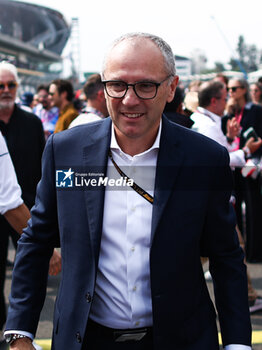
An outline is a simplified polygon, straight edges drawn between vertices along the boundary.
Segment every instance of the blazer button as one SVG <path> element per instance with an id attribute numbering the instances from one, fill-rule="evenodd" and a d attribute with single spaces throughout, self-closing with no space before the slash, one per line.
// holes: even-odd
<path id="1" fill-rule="evenodd" d="M 76 335 L 76 341 L 79 343 L 81 343 L 82 339 L 81 340 L 81 336 L 79 332 L 77 332 Z"/>
<path id="2" fill-rule="evenodd" d="M 92 297 L 90 293 L 87 293 L 85 296 L 87 302 L 90 303 L 92 301 Z"/>

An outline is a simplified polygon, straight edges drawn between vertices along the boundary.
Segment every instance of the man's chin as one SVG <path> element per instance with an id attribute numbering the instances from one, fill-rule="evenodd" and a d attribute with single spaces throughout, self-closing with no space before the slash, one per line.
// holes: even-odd
<path id="1" fill-rule="evenodd" d="M 9 109 L 13 108 L 14 104 L 14 101 L 12 100 L 8 101 L 0 101 L 0 110 L 3 109 Z"/>

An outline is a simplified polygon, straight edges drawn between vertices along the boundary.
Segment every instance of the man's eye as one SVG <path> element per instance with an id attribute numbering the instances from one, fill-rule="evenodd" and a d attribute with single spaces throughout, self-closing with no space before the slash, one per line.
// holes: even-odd
<path id="1" fill-rule="evenodd" d="M 125 90 L 126 88 L 126 84 L 122 82 L 110 82 L 108 85 L 109 88 L 119 91 Z"/>
<path id="2" fill-rule="evenodd" d="M 155 85 L 153 83 L 147 82 L 143 82 L 138 84 L 137 83 L 137 88 L 141 91 L 146 91 L 144 92 L 151 91 L 154 89 L 155 89 Z"/>

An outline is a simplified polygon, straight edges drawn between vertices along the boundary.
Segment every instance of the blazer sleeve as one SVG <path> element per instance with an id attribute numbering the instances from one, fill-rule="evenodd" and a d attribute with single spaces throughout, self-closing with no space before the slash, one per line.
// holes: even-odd
<path id="1" fill-rule="evenodd" d="M 234 210 L 229 201 L 231 193 L 232 183 L 232 178 L 231 171 L 229 167 L 229 158 L 227 150 L 221 147 L 221 152 L 218 163 L 219 167 L 214 167 L 212 176 L 213 182 L 209 197 L 209 202 L 204 231 L 202 239 L 203 255 L 209 257 L 210 270 L 213 280 L 216 305 L 220 322 L 223 345 L 235 344 L 251 345 L 251 328 L 248 304 L 247 283 L 246 267 L 244 263 L 244 254 L 240 246 L 235 227 L 235 215 Z"/>

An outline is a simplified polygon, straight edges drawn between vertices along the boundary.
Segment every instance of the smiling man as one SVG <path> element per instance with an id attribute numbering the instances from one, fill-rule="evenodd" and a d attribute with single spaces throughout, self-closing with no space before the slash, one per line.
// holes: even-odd
<path id="1" fill-rule="evenodd" d="M 14 272 L 6 336 L 12 350 L 33 350 L 31 343 L 36 330 L 46 287 L 47 261 L 56 242 L 60 242 L 63 259 L 63 274 L 55 310 L 52 349 L 89 350 L 179 350 L 219 349 L 215 309 L 209 296 L 199 256 L 208 256 L 213 277 L 223 342 L 228 350 L 250 349 L 251 333 L 247 295 L 247 284 L 242 252 L 236 235 L 233 211 L 229 204 L 231 189 L 231 176 L 227 151 L 212 140 L 170 122 L 162 114 L 165 104 L 173 99 L 178 79 L 175 70 L 174 54 L 168 44 L 160 38 L 149 34 L 135 33 L 126 35 L 115 42 L 106 57 L 102 74 L 110 118 L 78 127 L 53 135 L 49 138 L 43 159 L 43 175 L 39 185 L 36 205 L 32 212 L 32 218 L 19 243 L 19 250 Z M 74 178 L 80 174 L 79 167 L 82 174 L 131 179 L 135 182 L 127 189 L 109 186 L 73 188 Z M 56 180 L 56 174 L 66 173 L 71 172 L 70 188 Z"/>

